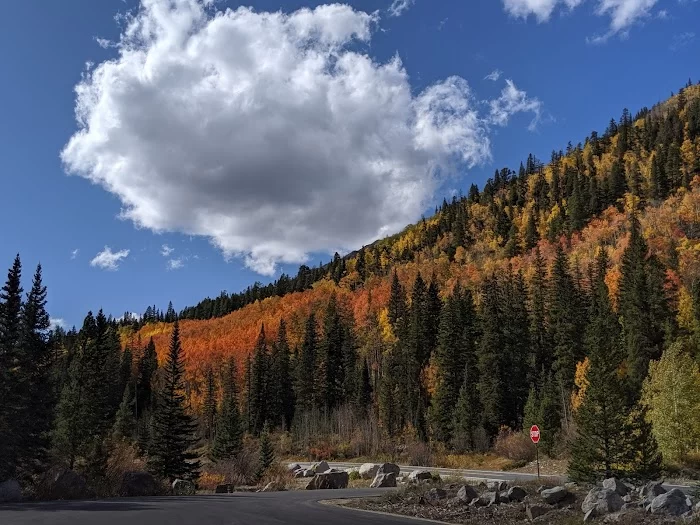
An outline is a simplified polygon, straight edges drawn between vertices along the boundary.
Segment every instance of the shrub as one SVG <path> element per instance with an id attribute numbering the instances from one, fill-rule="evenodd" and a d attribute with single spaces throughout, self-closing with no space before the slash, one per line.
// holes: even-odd
<path id="1" fill-rule="evenodd" d="M 506 427 L 501 427 L 493 448 L 495 453 L 510 460 L 521 461 L 531 461 L 535 458 L 536 450 L 529 437 L 522 432 L 515 432 Z"/>
<path id="2" fill-rule="evenodd" d="M 405 452 L 408 464 L 420 466 L 432 466 L 433 458 L 432 452 L 429 446 L 422 442 L 415 442 L 407 445 Z"/>
<path id="3" fill-rule="evenodd" d="M 351 481 L 355 481 L 361 479 L 361 478 L 360 474 L 358 470 L 353 470 L 349 472 L 349 480 Z"/>

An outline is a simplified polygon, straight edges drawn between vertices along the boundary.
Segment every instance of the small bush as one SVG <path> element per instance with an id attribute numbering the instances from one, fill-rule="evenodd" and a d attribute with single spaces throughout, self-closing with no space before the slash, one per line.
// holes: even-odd
<path id="1" fill-rule="evenodd" d="M 529 437 L 522 432 L 515 432 L 506 427 L 502 427 L 500 430 L 493 447 L 494 452 L 500 456 L 516 461 L 523 461 L 528 462 L 533 460 L 536 454 L 536 450 Z"/>
<path id="2" fill-rule="evenodd" d="M 349 479 L 350 481 L 354 481 L 362 479 L 360 474 L 358 470 L 353 470 L 349 472 Z"/>
<path id="3" fill-rule="evenodd" d="M 427 444 L 420 442 L 416 442 L 407 445 L 405 452 L 408 464 L 420 466 L 432 466 L 433 462 L 433 455 L 431 449 Z"/>

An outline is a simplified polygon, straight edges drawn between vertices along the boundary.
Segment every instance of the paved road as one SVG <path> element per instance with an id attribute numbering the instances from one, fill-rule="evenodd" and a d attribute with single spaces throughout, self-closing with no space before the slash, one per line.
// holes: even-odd
<path id="1" fill-rule="evenodd" d="M 405 518 L 366 513 L 319 503 L 322 500 L 374 496 L 383 494 L 387 489 L 359 489 L 355 490 L 313 491 L 295 491 L 271 493 L 237 493 L 226 495 L 195 496 L 189 497 L 130 498 L 95 501 L 55 502 L 10 504 L 0 504 L 0 525 L 307 525 L 311 524 L 352 525 L 388 525 L 415 524 L 421 522 Z"/>

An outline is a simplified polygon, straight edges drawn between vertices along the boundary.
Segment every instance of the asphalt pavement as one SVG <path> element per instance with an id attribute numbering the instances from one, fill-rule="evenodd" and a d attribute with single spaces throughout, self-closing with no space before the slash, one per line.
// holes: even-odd
<path id="1" fill-rule="evenodd" d="M 8 504 L 0 504 L 0 525 L 308 525 L 312 524 L 325 525 L 392 525 L 421 523 L 412 519 L 357 511 L 319 502 L 323 500 L 376 496 L 385 493 L 387 489 L 351 489 L 349 490 L 295 491 L 267 493 L 238 493 L 222 495 L 209 495 L 178 497 L 127 498 L 93 501 L 72 501 Z"/>

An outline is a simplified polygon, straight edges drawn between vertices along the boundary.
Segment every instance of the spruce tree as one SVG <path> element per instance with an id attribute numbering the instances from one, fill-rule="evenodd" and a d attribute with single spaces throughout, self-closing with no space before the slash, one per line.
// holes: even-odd
<path id="1" fill-rule="evenodd" d="M 361 368 L 360 375 L 360 379 L 358 382 L 355 397 L 355 409 L 358 414 L 363 415 L 370 409 L 372 402 L 373 389 L 372 387 L 369 366 L 367 360 L 365 359 Z"/>
<path id="2" fill-rule="evenodd" d="M 528 381 L 530 385 L 534 385 L 542 371 L 551 369 L 554 358 L 549 329 L 547 321 L 547 303 L 548 285 L 546 265 L 538 247 L 535 252 L 534 269 L 534 274 L 530 285 L 529 298 L 530 326 L 530 353 L 528 367 Z"/>
<path id="3" fill-rule="evenodd" d="M 647 374 L 650 361 L 660 358 L 664 341 L 664 328 L 668 319 L 668 308 L 663 291 L 664 273 L 656 258 L 648 254 L 648 247 L 641 234 L 641 228 L 636 218 L 632 218 L 629 243 L 623 255 L 618 301 L 618 308 L 622 326 L 623 343 L 627 361 L 631 401 L 638 399 L 642 384 Z"/>
<path id="4" fill-rule="evenodd" d="M 20 366 L 22 357 L 20 350 L 22 299 L 21 274 L 21 262 L 18 254 L 10 270 L 5 284 L 0 292 L 0 444 L 0 479 L 4 480 L 14 476 L 21 445 L 21 431 L 23 400 L 22 391 L 26 378 L 22 376 L 24 371 Z"/>
<path id="5" fill-rule="evenodd" d="M 204 432 L 204 436 L 210 443 L 214 438 L 216 425 L 217 407 L 217 386 L 215 381 L 213 369 L 210 365 L 206 370 L 205 379 L 205 394 L 203 406 Z"/>
<path id="6" fill-rule="evenodd" d="M 196 455 L 190 451 L 196 440 L 196 424 L 192 416 L 187 413 L 185 393 L 183 351 L 181 347 L 179 332 L 179 324 L 177 319 L 174 324 L 169 348 L 163 372 L 163 388 L 158 394 L 156 409 L 154 413 L 152 441 L 149 448 L 148 467 L 155 475 L 172 481 L 177 478 L 188 479 L 198 479 L 200 464 Z"/>
<path id="7" fill-rule="evenodd" d="M 158 367 L 158 362 L 156 349 L 152 336 L 148 342 L 138 363 L 137 370 L 136 393 L 135 391 L 136 405 L 136 412 L 137 418 L 141 417 L 142 413 L 152 410 L 155 401 L 154 388 L 155 375 Z"/>
<path id="8" fill-rule="evenodd" d="M 270 399 L 270 419 L 273 423 L 282 425 L 285 430 L 291 428 L 295 404 L 290 356 L 290 351 L 287 339 L 286 324 L 282 318 L 279 325 L 277 337 L 273 345 L 271 360 Z"/>
<path id="9" fill-rule="evenodd" d="M 305 332 L 299 357 L 299 363 L 297 367 L 296 396 L 298 412 L 308 412 L 315 406 L 317 398 L 316 392 L 317 340 L 315 315 L 312 312 L 306 322 Z"/>
<path id="10" fill-rule="evenodd" d="M 342 402 L 344 398 L 343 386 L 344 376 L 343 349 L 345 334 L 335 294 L 332 294 L 325 311 L 323 322 L 323 336 L 320 343 L 321 357 L 321 366 L 323 389 L 323 404 L 329 411 L 337 408 Z"/>
<path id="11" fill-rule="evenodd" d="M 271 440 L 269 427 L 266 423 L 260 436 L 258 468 L 256 472 L 256 479 L 261 480 L 272 465 L 275 460 L 274 448 Z"/>
<path id="12" fill-rule="evenodd" d="M 212 451 L 212 458 L 216 461 L 227 460 L 235 458 L 241 450 L 243 429 L 238 406 L 237 370 L 235 358 L 231 357 L 224 364 L 222 386 L 222 402 L 217 421 L 217 430 Z"/>
<path id="13" fill-rule="evenodd" d="M 452 429 L 452 443 L 457 451 L 475 451 L 477 443 L 477 437 L 481 428 L 481 405 L 479 397 L 477 371 L 475 363 L 468 363 L 465 366 L 465 370 L 462 383 L 453 416 Z M 472 356 L 471 360 L 475 360 Z"/>
<path id="14" fill-rule="evenodd" d="M 577 427 L 577 435 L 571 447 L 571 460 L 569 464 L 569 475 L 573 480 L 590 481 L 600 478 L 623 475 L 629 455 L 629 439 L 628 408 L 622 370 L 623 358 L 620 351 L 618 322 L 610 304 L 608 289 L 604 279 L 608 261 L 603 249 L 597 258 L 590 310 L 590 322 L 586 331 L 585 338 L 590 364 L 587 375 L 588 384 L 582 402 L 574 416 Z"/>
<path id="15" fill-rule="evenodd" d="M 135 432 L 136 426 L 136 419 L 134 416 L 134 396 L 130 386 L 128 383 L 124 392 L 123 398 L 116 415 L 112 434 L 114 438 L 118 439 L 131 440 Z"/>
<path id="16" fill-rule="evenodd" d="M 53 358 L 52 351 L 47 333 L 50 326 L 49 316 L 46 310 L 46 288 L 42 282 L 42 267 L 38 265 L 34 275 L 31 289 L 22 307 L 21 320 L 21 349 L 25 372 L 25 380 L 22 392 L 23 401 L 22 405 L 23 413 L 21 418 L 23 429 L 21 436 L 19 465 L 22 477 L 26 477 L 44 470 L 49 462 L 50 434 L 53 423 L 53 413 L 56 402 L 55 388 L 52 374 Z"/>
<path id="17" fill-rule="evenodd" d="M 251 431 L 254 435 L 258 435 L 261 431 L 269 416 L 268 411 L 268 403 L 269 375 L 270 371 L 269 356 L 266 339 L 264 326 L 262 324 L 254 352 L 251 370 L 251 378 L 249 406 L 250 413 Z"/>

